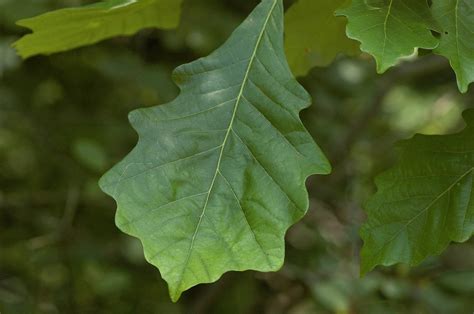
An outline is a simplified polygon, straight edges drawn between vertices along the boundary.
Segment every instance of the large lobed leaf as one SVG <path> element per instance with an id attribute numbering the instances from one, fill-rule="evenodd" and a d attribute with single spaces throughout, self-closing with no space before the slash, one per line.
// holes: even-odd
<path id="1" fill-rule="evenodd" d="M 182 0 L 110 0 L 78 8 L 68 8 L 46 13 L 35 17 L 21 20 L 16 23 L 30 29 L 34 32 L 25 36 L 13 44 L 19 54 L 24 58 L 39 54 L 50 54 L 92 44 L 111 37 L 121 35 L 131 35 L 143 28 L 151 27 L 166 28 L 172 28 L 178 25 Z"/>
<path id="2" fill-rule="evenodd" d="M 375 180 L 379 191 L 367 203 L 368 221 L 362 226 L 361 233 L 364 244 L 361 254 L 361 273 L 366 273 L 378 265 L 390 265 L 401 262 L 413 265 L 420 263 L 428 256 L 440 254 L 451 241 L 462 242 L 468 240 L 474 232 L 474 110 L 464 112 L 464 116 L 468 126 L 458 134 L 438 136 L 417 135 L 412 139 L 399 143 L 400 155 L 398 164 Z"/>
<path id="3" fill-rule="evenodd" d="M 442 28 L 440 45 L 435 50 L 435 52 L 448 58 L 454 71 L 456 72 L 458 84 L 460 91 L 467 92 L 469 84 L 474 81 L 474 1 L 470 0 L 439 0 L 433 2 L 432 10 L 435 18 Z"/>
<path id="4" fill-rule="evenodd" d="M 351 6 L 347 8 L 339 10 L 338 13 L 344 15 L 348 18 L 347 35 L 351 38 L 360 41 L 362 50 L 374 56 L 377 63 L 377 72 L 382 73 L 397 63 L 400 58 L 412 55 L 418 48 L 433 49 L 437 47 L 439 41 L 431 34 L 431 29 L 437 29 L 437 25 L 433 19 L 428 5 L 426 0 L 353 0 Z"/>
<path id="5" fill-rule="evenodd" d="M 330 165 L 301 122 L 297 113 L 310 104 L 310 97 L 292 76 L 285 58 L 283 46 L 283 0 L 263 0 L 223 46 L 207 57 L 177 68 L 173 76 L 182 91 L 173 102 L 161 106 L 133 111 L 129 119 L 139 134 L 139 142 L 132 152 L 101 179 L 100 185 L 104 191 L 114 197 L 118 205 L 116 222 L 119 229 L 142 240 L 147 261 L 159 268 L 162 276 L 169 284 L 171 298 L 176 301 L 183 291 L 197 284 L 213 282 L 225 272 L 232 270 L 276 271 L 282 266 L 284 255 L 284 236 L 288 228 L 304 215 L 308 207 L 308 198 L 304 180 L 311 174 L 328 174 Z"/>
<path id="6" fill-rule="evenodd" d="M 359 44 L 355 41 L 347 37 L 345 32 L 347 21 L 346 17 L 335 17 L 335 11 L 348 3 L 348 0 L 300 0 L 289 8 L 285 16 L 285 30 L 286 36 L 285 45 L 287 58 L 293 73 L 298 76 L 307 74 L 310 69 L 315 66 L 328 66 L 340 52 L 349 55 L 355 55 L 359 53 Z"/>

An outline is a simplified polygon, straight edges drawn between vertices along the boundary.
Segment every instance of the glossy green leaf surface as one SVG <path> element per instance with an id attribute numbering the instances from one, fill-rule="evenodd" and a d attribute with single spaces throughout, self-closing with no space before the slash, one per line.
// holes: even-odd
<path id="1" fill-rule="evenodd" d="M 348 17 L 347 34 L 350 38 L 361 41 L 361 50 L 371 54 L 375 58 L 377 65 L 377 72 L 382 73 L 397 63 L 400 58 L 409 56 L 416 52 L 417 48 L 433 49 L 437 47 L 439 41 L 432 34 L 430 29 L 436 29 L 437 27 L 431 15 L 430 9 L 426 0 L 353 0 L 350 7 L 339 10 L 338 13 Z"/>
<path id="2" fill-rule="evenodd" d="M 165 28 L 173 28 L 178 25 L 182 0 L 110 0 L 77 8 L 68 8 L 50 12 L 31 18 L 20 20 L 16 24 L 33 30 L 31 34 L 26 35 L 16 42 L 14 46 L 20 55 L 24 58 L 39 54 L 50 54 L 96 43 L 102 40 L 119 35 L 131 35 L 144 28 L 152 27 Z"/>
<path id="3" fill-rule="evenodd" d="M 368 220 L 361 229 L 361 234 L 364 244 L 361 254 L 361 273 L 366 273 L 378 265 L 391 265 L 396 263 L 419 264 L 428 256 L 440 254 L 451 241 L 460 242 L 468 240 L 474 232 L 474 190 L 473 186 L 474 174 L 474 110 L 465 111 L 464 117 L 468 125 L 463 131 L 457 134 L 437 136 L 417 135 L 412 139 L 399 143 L 400 154 L 398 164 L 377 178 L 376 183 L 378 191 L 369 201 L 366 207 Z"/>
<path id="4" fill-rule="evenodd" d="M 304 182 L 311 174 L 328 174 L 330 165 L 299 119 L 299 111 L 308 106 L 311 100 L 308 94 L 293 77 L 285 58 L 283 43 L 283 4 L 281 0 L 263 0 L 223 45 L 209 56 L 179 67 L 174 71 L 174 79 L 181 89 L 180 95 L 172 102 L 164 105 L 135 111 L 130 114 L 130 121 L 139 134 L 139 142 L 132 152 L 101 179 L 101 188 L 115 199 L 118 205 L 116 224 L 123 231 L 142 240 L 147 260 L 158 268 L 169 286 L 171 298 L 176 301 L 184 290 L 201 283 L 215 282 L 224 272 L 245 270 L 276 271 L 281 267 L 284 259 L 284 235 L 289 227 L 304 216 L 308 208 L 308 197 Z"/>
<path id="5" fill-rule="evenodd" d="M 288 61 L 292 70 L 295 75 L 300 76 L 306 75 L 310 69 L 316 66 L 326 66 L 330 64 L 339 53 L 350 55 L 355 55 L 360 52 L 358 42 L 348 38 L 345 32 L 347 21 L 346 17 L 335 17 L 335 11 L 342 6 L 349 2 L 346 0 L 322 0 L 318 1 L 310 0 L 300 0 L 289 8 L 285 15 L 285 48 Z"/>
<path id="6" fill-rule="evenodd" d="M 433 15 L 442 28 L 440 45 L 435 52 L 448 58 L 454 71 L 456 72 L 458 84 L 460 91 L 467 92 L 469 84 L 474 81 L 474 2 L 470 0 L 445 0 L 443 1 L 434 1 L 432 7 Z"/>

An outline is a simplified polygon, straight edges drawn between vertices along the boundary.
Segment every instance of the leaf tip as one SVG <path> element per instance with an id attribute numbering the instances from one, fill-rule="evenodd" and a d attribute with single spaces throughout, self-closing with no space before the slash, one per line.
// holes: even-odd
<path id="1" fill-rule="evenodd" d="M 97 183 L 100 189 L 105 193 L 107 193 L 106 188 L 107 184 L 106 182 L 108 174 L 108 172 L 104 173 L 99 179 Z"/>
<path id="2" fill-rule="evenodd" d="M 28 58 L 33 55 L 28 53 L 25 49 L 22 48 L 22 44 L 24 37 L 23 37 L 18 40 L 12 43 L 11 46 L 15 51 L 17 55 L 21 57 L 24 60 Z"/>
<path id="3" fill-rule="evenodd" d="M 332 173 L 333 169 L 333 168 L 330 162 L 326 159 L 323 165 L 322 166 L 322 175 L 328 175 Z"/>
<path id="4" fill-rule="evenodd" d="M 173 303 L 177 303 L 179 300 L 181 296 L 183 291 L 180 290 L 180 289 L 172 287 L 173 286 L 169 285 L 169 292 L 170 298 Z"/>
<path id="5" fill-rule="evenodd" d="M 377 74 L 384 74 L 392 65 L 384 63 L 383 60 L 379 60 L 378 58 L 374 56 L 374 57 L 376 61 L 376 70 Z"/>
<path id="6" fill-rule="evenodd" d="M 360 269 L 359 274 L 362 279 L 364 277 L 369 273 L 375 268 L 377 264 L 372 262 L 367 261 L 367 260 L 362 254 L 361 256 L 360 265 Z"/>
<path id="7" fill-rule="evenodd" d="M 458 80 L 458 86 L 459 90 L 462 94 L 466 94 L 468 92 L 469 88 L 470 82 L 467 82 Z"/>

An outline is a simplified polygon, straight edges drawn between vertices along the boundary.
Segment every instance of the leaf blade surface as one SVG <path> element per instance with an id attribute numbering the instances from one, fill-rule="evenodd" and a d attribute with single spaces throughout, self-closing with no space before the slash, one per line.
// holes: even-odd
<path id="1" fill-rule="evenodd" d="M 361 42 L 361 50 L 371 54 L 375 58 L 377 65 L 377 72 L 382 73 L 397 63 L 400 58 L 407 57 L 413 54 L 417 48 L 432 49 L 436 48 L 438 44 L 438 40 L 431 34 L 431 29 L 437 28 L 426 1 L 396 0 L 353 0 L 350 7 L 339 10 L 338 13 L 348 18 L 347 35 L 351 38 Z"/>
<path id="2" fill-rule="evenodd" d="M 307 74 L 310 69 L 316 66 L 326 66 L 330 64 L 339 53 L 350 55 L 356 55 L 360 53 L 359 44 L 355 41 L 347 37 L 345 31 L 347 22 L 346 18 L 335 16 L 335 11 L 347 3 L 347 0 L 323 0 L 319 1 L 309 0 L 300 0 L 289 8 L 285 15 L 285 30 L 286 34 L 285 43 L 286 54 L 291 68 L 296 76 L 302 76 Z"/>
<path id="3" fill-rule="evenodd" d="M 216 281 L 225 271 L 244 270 L 275 271 L 282 266 L 284 255 L 284 235 L 287 229 L 304 215 L 308 207 L 305 179 L 312 174 L 324 174 L 330 171 L 329 164 L 300 121 L 298 112 L 310 104 L 310 96 L 293 78 L 285 59 L 283 45 L 283 4 L 281 0 L 264 0 L 234 32 L 226 43 L 209 56 L 177 68 L 174 73 L 174 79 L 181 88 L 181 93 L 173 102 L 160 106 L 134 111 L 130 116 L 131 123 L 139 133 L 139 143 L 129 155 L 102 178 L 100 184 L 103 190 L 114 198 L 118 204 L 116 222 L 121 230 L 140 239 L 148 261 L 159 268 L 162 276 L 168 283 L 172 299 L 176 301 L 183 291 L 197 284 Z"/>
<path id="4" fill-rule="evenodd" d="M 87 45 L 93 44 L 105 39 L 121 35 L 132 35 L 141 29 L 151 27 L 166 28 L 173 28 L 178 25 L 182 0 L 110 0 L 76 8 L 67 8 L 50 12 L 34 17 L 17 21 L 18 25 L 31 29 L 33 33 L 25 35 L 13 45 L 21 56 L 25 58 L 39 54 L 50 54 L 64 51 Z"/>
<path id="5" fill-rule="evenodd" d="M 459 90 L 462 92 L 467 92 L 469 84 L 474 82 L 474 2 L 467 0 L 448 0 L 444 1 L 434 1 L 432 8 L 433 16 L 442 28 L 440 44 L 433 52 L 444 56 L 449 59 L 451 65 L 456 73 Z"/>
<path id="6" fill-rule="evenodd" d="M 397 263 L 416 265 L 423 261 L 428 256 L 440 254 L 451 241 L 463 242 L 469 239 L 474 231 L 474 188 L 473 184 L 474 174 L 474 110 L 468 110 L 464 115 L 468 127 L 458 134 L 436 136 L 416 135 L 413 139 L 401 142 L 399 146 L 400 154 L 398 163 L 391 169 L 379 176 L 376 181 L 378 191 L 368 202 L 366 208 L 368 219 L 360 231 L 364 244 L 361 254 L 361 273 L 365 274 L 378 265 L 388 266 Z"/>

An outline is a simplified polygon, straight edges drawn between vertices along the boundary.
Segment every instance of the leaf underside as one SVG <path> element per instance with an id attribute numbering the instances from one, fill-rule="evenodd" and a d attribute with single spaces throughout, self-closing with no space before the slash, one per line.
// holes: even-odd
<path id="1" fill-rule="evenodd" d="M 343 17 L 337 17 L 333 14 L 337 9 L 346 4 L 348 0 L 322 0 L 318 1 L 310 0 L 300 0 L 291 6 L 285 15 L 285 48 L 288 61 L 292 70 L 295 75 L 300 76 L 306 75 L 310 69 L 316 66 L 326 66 L 330 64 L 340 52 L 348 55 L 356 55 L 360 52 L 358 42 L 348 38 L 345 32 L 347 19 Z"/>
<path id="2" fill-rule="evenodd" d="M 378 191 L 369 201 L 366 207 L 368 220 L 361 229 L 361 234 L 364 244 L 361 254 L 361 273 L 365 274 L 378 265 L 390 266 L 396 263 L 419 264 L 428 256 L 440 254 L 451 241 L 463 242 L 469 239 L 474 231 L 474 119 L 474 109 L 464 113 L 467 126 L 461 133 L 451 135 L 435 136 L 417 135 L 412 139 L 401 142 L 399 146 L 400 152 L 399 160 L 396 166 L 377 178 L 376 183 Z"/>
<path id="3" fill-rule="evenodd" d="M 124 232 L 141 239 L 148 262 L 159 268 L 162 276 L 168 283 L 172 300 L 177 301 L 182 292 L 197 284 L 215 282 L 224 272 L 245 270 L 276 271 L 281 267 L 284 259 L 284 236 L 288 228 L 304 215 L 308 207 L 308 197 L 304 182 L 311 174 L 326 174 L 330 172 L 330 165 L 299 119 L 299 112 L 310 104 L 310 97 L 292 76 L 285 58 L 283 44 L 283 0 L 263 0 L 243 23 L 234 32 L 226 43 L 209 56 L 177 68 L 172 76 L 182 91 L 172 103 L 131 112 L 130 121 L 139 134 L 138 144 L 130 154 L 103 177 L 100 183 L 102 189 L 117 201 L 116 225 Z"/>
<path id="4" fill-rule="evenodd" d="M 435 49 L 435 53 L 442 55 L 449 59 L 452 67 L 456 73 L 460 92 L 467 92 L 469 84 L 474 81 L 474 2 L 471 0 L 445 0 L 443 1 L 434 1 L 432 8 L 433 15 L 442 28 L 440 45 Z"/>
<path id="5" fill-rule="evenodd" d="M 30 29 L 34 32 L 25 36 L 13 44 L 19 54 L 24 58 L 39 54 L 48 55 L 54 53 L 68 50 L 87 45 L 93 44 L 105 39 L 121 35 L 131 35 L 144 28 L 155 27 L 167 29 L 176 27 L 178 25 L 182 0 L 110 0 L 77 8 L 68 8 L 50 12 L 31 18 L 20 20 L 16 24 Z"/>
<path id="6" fill-rule="evenodd" d="M 400 58 L 409 56 L 415 53 L 417 48 L 432 49 L 436 48 L 439 41 L 433 35 L 430 30 L 437 28 L 431 14 L 430 9 L 426 0 L 353 0 L 351 6 L 347 8 L 339 10 L 337 13 L 348 17 L 347 36 L 361 42 L 361 50 L 373 55 L 377 64 L 377 72 L 382 73 L 397 63 Z"/>

